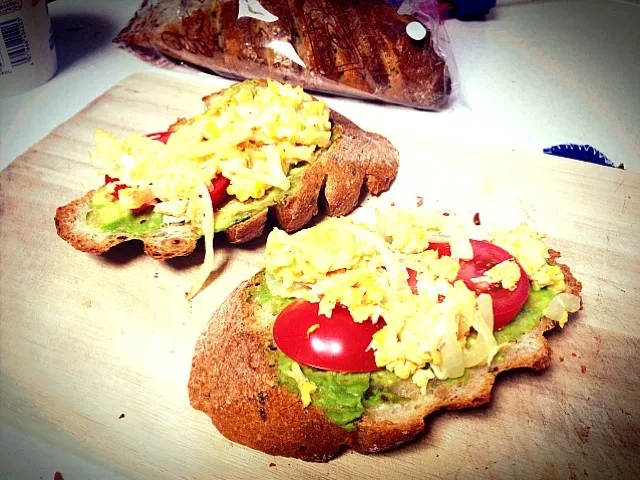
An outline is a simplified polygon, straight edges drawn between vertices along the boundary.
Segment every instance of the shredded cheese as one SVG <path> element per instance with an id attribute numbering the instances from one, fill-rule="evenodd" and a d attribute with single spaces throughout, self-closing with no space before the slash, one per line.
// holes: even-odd
<path id="1" fill-rule="evenodd" d="M 215 264 L 214 247 L 214 214 L 213 207 L 206 183 L 201 183 L 198 190 L 199 195 L 192 199 L 202 205 L 202 230 L 204 235 L 205 249 L 205 256 L 204 261 L 187 295 L 187 300 L 193 298 L 199 291 L 208 279 L 209 275 L 213 272 Z"/>

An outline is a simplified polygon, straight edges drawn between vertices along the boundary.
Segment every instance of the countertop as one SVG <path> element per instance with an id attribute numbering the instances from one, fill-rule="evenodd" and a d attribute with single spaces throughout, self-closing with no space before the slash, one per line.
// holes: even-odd
<path id="1" fill-rule="evenodd" d="M 586 1 L 501 1 L 485 22 L 446 21 L 446 25 L 458 70 L 461 95 L 449 109 L 439 113 L 407 111 L 412 121 L 406 128 L 418 135 L 491 147 L 537 150 L 560 143 L 590 144 L 602 151 L 616 164 L 624 163 L 626 169 L 640 173 L 640 55 L 636 49 L 640 42 L 640 8 L 636 2 Z M 71 0 L 57 0 L 49 5 L 59 64 L 58 73 L 50 82 L 28 93 L 0 100 L 0 168 L 4 168 L 15 158 L 120 80 L 131 74 L 154 69 L 110 42 L 137 8 L 138 1 L 119 0 L 99 3 Z M 66 478 L 121 478 L 110 472 L 107 465 L 95 465 L 66 452 L 63 445 L 50 445 L 11 426 L 2 425 L 0 429 L 0 476 L 7 478 L 52 478 L 57 470 Z M 361 115 L 361 102 L 331 97 L 330 106 L 343 113 Z M 384 131 L 384 107 L 376 107 L 367 127 Z"/>

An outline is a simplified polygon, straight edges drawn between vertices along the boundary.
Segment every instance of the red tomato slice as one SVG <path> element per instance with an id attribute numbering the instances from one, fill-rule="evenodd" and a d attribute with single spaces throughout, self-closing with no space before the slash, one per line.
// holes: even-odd
<path id="1" fill-rule="evenodd" d="M 471 279 L 482 276 L 489 269 L 505 260 L 512 259 L 512 255 L 505 250 L 491 243 L 484 241 L 471 240 L 474 256 L 472 260 L 460 260 L 461 267 L 456 280 L 463 280 L 469 289 L 473 290 L 477 293 L 487 293 L 492 297 L 494 317 L 494 331 L 500 329 L 514 318 L 520 310 L 528 298 L 530 287 L 526 273 L 520 265 L 521 275 L 515 290 L 511 291 L 502 288 L 498 285 L 494 284 L 472 282 Z M 430 244 L 428 248 L 438 250 L 440 255 L 450 255 L 450 249 L 448 244 Z"/>
<path id="2" fill-rule="evenodd" d="M 211 181 L 212 187 L 209 191 L 212 203 L 214 209 L 220 207 L 231 197 L 228 195 L 226 190 L 230 183 L 230 180 L 220 174 Z"/>
<path id="3" fill-rule="evenodd" d="M 349 310 L 341 305 L 337 305 L 333 311 L 331 318 L 318 314 L 319 304 L 297 299 L 282 310 L 274 323 L 273 334 L 276 345 L 283 353 L 301 364 L 320 369 L 342 372 L 359 373 L 380 370 L 375 362 L 374 353 L 371 349 L 367 350 L 373 335 L 384 326 L 385 322 L 380 318 L 375 325 L 370 321 L 359 323 L 354 322 Z M 315 324 L 319 326 L 315 330 L 310 331 Z"/>

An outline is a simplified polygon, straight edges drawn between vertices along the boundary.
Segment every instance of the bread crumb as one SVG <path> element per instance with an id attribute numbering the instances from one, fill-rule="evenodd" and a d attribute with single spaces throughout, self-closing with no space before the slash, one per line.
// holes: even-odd
<path id="1" fill-rule="evenodd" d="M 154 274 L 154 278 L 158 278 L 158 272 L 157 272 L 155 273 Z"/>
<path id="2" fill-rule="evenodd" d="M 121 419 L 125 418 L 125 414 L 123 413 L 119 415 L 118 419 Z"/>
<path id="3" fill-rule="evenodd" d="M 92 303 L 90 299 L 86 299 L 88 300 L 83 301 L 82 305 L 86 308 L 90 308 L 92 307 Z"/>
<path id="4" fill-rule="evenodd" d="M 423 205 L 424 201 L 423 197 L 419 196 L 417 196 L 417 207 L 419 207 Z"/>
<path id="5" fill-rule="evenodd" d="M 581 371 L 584 375 L 586 373 L 587 369 L 588 368 L 584 365 L 581 365 Z"/>
<path id="6" fill-rule="evenodd" d="M 396 207 L 395 202 L 391 202 L 390 206 L 391 204 L 391 207 L 395 207 L 395 205 Z"/>
<path id="7" fill-rule="evenodd" d="M 562 355 L 560 355 L 558 359 L 561 363 L 562 362 L 564 361 L 564 356 Z"/>
<path id="8" fill-rule="evenodd" d="M 589 437 L 591 426 L 589 425 L 580 424 L 580 425 L 575 427 L 574 430 L 578 437 L 580 441 L 584 444 L 588 442 L 589 441 Z"/>

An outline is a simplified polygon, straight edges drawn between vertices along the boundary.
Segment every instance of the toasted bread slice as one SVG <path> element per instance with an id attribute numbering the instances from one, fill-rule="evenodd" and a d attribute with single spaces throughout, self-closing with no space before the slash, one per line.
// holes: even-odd
<path id="1" fill-rule="evenodd" d="M 315 161 L 299 170 L 298 188 L 291 189 L 278 201 L 254 213 L 248 218 L 240 218 L 223 232 L 231 243 L 244 243 L 261 235 L 267 224 L 269 213 L 279 227 L 288 232 L 300 229 L 314 217 L 322 206 L 328 216 L 342 216 L 352 212 L 357 205 L 363 190 L 376 196 L 388 189 L 397 175 L 399 160 L 398 152 L 387 139 L 377 134 L 364 131 L 338 113 L 331 111 L 330 118 L 332 125 L 332 144 L 321 150 Z M 191 224 L 165 225 L 149 234 L 135 235 L 119 232 L 105 232 L 87 224 L 86 217 L 93 192 L 89 193 L 57 209 L 54 219 L 58 235 L 78 250 L 97 255 L 104 253 L 117 244 L 134 239 L 141 240 L 148 255 L 160 260 L 187 255 L 193 251 L 201 234 Z M 213 96 L 206 96 L 203 100 L 207 104 Z M 178 122 L 171 127 L 177 128 Z"/>
<path id="2" fill-rule="evenodd" d="M 356 431 L 348 431 L 329 421 L 322 411 L 311 405 L 303 409 L 300 398 L 278 384 L 277 368 L 272 359 L 275 347 L 272 336 L 272 327 L 276 314 L 262 311 L 254 293 L 265 277 L 260 272 L 250 280 L 241 284 L 220 307 L 197 342 L 188 387 L 191 405 L 207 414 L 222 435 L 235 442 L 274 455 L 293 457 L 308 461 L 328 461 L 346 447 L 361 453 L 372 453 L 391 449 L 412 439 L 425 428 L 425 416 L 440 409 L 458 409 L 480 405 L 489 402 L 495 377 L 501 372 L 518 368 L 545 369 L 550 363 L 552 353 L 543 334 L 555 325 L 549 318 L 542 318 L 536 327 L 523 335 L 515 344 L 506 348 L 502 359 L 493 361 L 491 367 L 478 366 L 468 370 L 469 376 L 462 382 L 432 381 L 425 395 L 410 381 L 402 381 L 403 395 L 410 400 L 366 409 L 361 419 L 355 422 Z M 565 265 L 560 265 L 570 293 L 579 295 L 582 287 Z M 553 261 L 560 255 L 551 251 Z"/>

